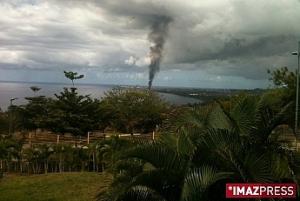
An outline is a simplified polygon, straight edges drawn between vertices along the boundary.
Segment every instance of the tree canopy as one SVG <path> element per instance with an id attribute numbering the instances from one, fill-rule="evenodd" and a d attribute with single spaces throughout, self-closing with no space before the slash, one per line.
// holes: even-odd
<path id="1" fill-rule="evenodd" d="M 107 126 L 114 128 L 122 132 L 130 133 L 138 131 L 139 132 L 150 132 L 154 130 L 156 126 L 161 124 L 164 118 L 164 113 L 168 110 L 168 105 L 155 93 L 150 91 L 146 91 L 137 89 L 113 89 L 105 94 L 105 96 L 102 100 L 100 106 L 103 117 L 103 121 L 106 122 Z"/>
<path id="2" fill-rule="evenodd" d="M 93 99 L 86 95 L 79 95 L 76 88 L 64 88 L 64 91 L 59 94 L 55 94 L 56 99 L 49 105 L 49 112 L 48 127 L 55 132 L 64 133 L 71 133 L 75 135 L 86 135 L 88 131 L 91 131 L 98 128 L 100 121 L 100 117 L 99 100 Z"/>

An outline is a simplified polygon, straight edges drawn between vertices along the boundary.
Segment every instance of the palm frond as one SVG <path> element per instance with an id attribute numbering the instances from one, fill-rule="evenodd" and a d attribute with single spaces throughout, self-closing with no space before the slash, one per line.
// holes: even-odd
<path id="1" fill-rule="evenodd" d="M 199 168 L 191 170 L 187 175 L 186 175 L 182 192 L 181 200 L 184 201 L 193 201 L 204 200 L 205 194 L 211 185 L 220 180 L 227 178 L 231 175 L 231 173 L 225 172 L 220 172 L 213 168 L 208 166 L 204 166 Z"/>
<path id="2" fill-rule="evenodd" d="M 132 188 L 121 197 L 116 200 L 117 201 L 166 201 L 166 200 L 156 193 L 156 192 L 149 188 L 144 186 L 136 186 Z"/>
<path id="3" fill-rule="evenodd" d="M 232 123 L 228 117 L 224 112 L 220 105 L 216 105 L 215 107 L 208 116 L 208 124 L 209 124 L 208 128 L 221 129 L 230 129 L 232 127 Z"/>
<path id="4" fill-rule="evenodd" d="M 245 157 L 243 163 L 243 169 L 244 167 L 246 173 L 247 181 L 252 182 L 258 182 L 263 183 L 274 182 L 275 179 L 273 173 L 272 175 L 271 162 L 269 158 L 266 154 L 260 154 L 253 152 L 248 152 Z"/>
<path id="5" fill-rule="evenodd" d="M 187 129 L 182 128 L 180 133 L 179 134 L 177 142 L 177 150 L 178 154 L 187 156 L 188 157 L 192 157 L 194 152 L 196 148 L 195 146 L 195 142 L 192 141 L 191 136 L 192 138 L 191 133 L 189 133 Z"/>
<path id="6" fill-rule="evenodd" d="M 145 186 L 156 191 L 158 193 L 163 197 L 168 200 L 176 200 L 176 198 L 180 197 L 181 189 L 183 182 L 184 173 L 175 169 L 173 170 L 153 169 L 155 170 L 145 171 L 137 176 L 135 177 L 130 185 L 133 186 Z"/>
<path id="7" fill-rule="evenodd" d="M 230 115 L 233 120 L 234 118 L 235 126 L 236 126 L 235 130 L 241 134 L 239 135 L 246 135 L 251 132 L 251 130 L 255 129 L 255 124 L 257 120 L 257 116 L 256 116 L 258 104 L 257 103 L 257 98 L 254 96 L 246 96 L 240 98 L 236 100 L 234 105 L 232 109 L 230 111 Z"/>
<path id="8" fill-rule="evenodd" d="M 156 168 L 161 169 L 177 169 L 179 170 L 185 167 L 187 161 L 179 156 L 175 151 L 166 146 L 162 146 L 161 144 L 153 142 L 154 143 L 150 143 L 141 145 L 137 145 L 136 147 L 132 148 L 125 152 L 121 155 L 120 159 L 125 158 L 135 158 L 151 164 Z"/>

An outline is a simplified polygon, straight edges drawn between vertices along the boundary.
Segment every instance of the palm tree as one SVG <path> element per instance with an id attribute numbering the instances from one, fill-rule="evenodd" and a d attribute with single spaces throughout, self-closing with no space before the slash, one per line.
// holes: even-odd
<path id="1" fill-rule="evenodd" d="M 131 143 L 128 140 L 122 139 L 118 136 L 116 135 L 114 135 L 98 143 L 98 151 L 97 149 L 98 154 L 102 160 L 103 166 L 103 168 L 101 169 L 107 168 L 109 172 L 110 171 L 114 173 L 113 168 L 115 167 L 115 163 L 117 162 L 120 152 L 130 146 Z"/>
<path id="2" fill-rule="evenodd" d="M 181 121 L 177 127 L 177 135 L 163 135 L 159 141 L 139 144 L 122 153 L 115 164 L 115 179 L 109 191 L 99 194 L 99 200 L 156 200 L 177 201 L 212 200 L 225 200 L 224 191 L 226 182 L 277 182 L 292 181 L 297 182 L 295 176 L 295 170 L 292 164 L 293 153 L 279 143 L 277 134 L 273 132 L 276 127 L 285 122 L 290 104 L 278 106 L 279 102 L 270 101 L 270 97 L 240 96 L 226 102 L 221 102 L 194 109 L 188 114 L 187 121 Z"/>
<path id="3" fill-rule="evenodd" d="M 74 88 L 74 80 L 79 79 L 81 79 L 85 76 L 83 75 L 78 75 L 78 73 L 76 72 L 68 71 L 64 71 L 65 77 L 71 80 L 73 86 Z"/>

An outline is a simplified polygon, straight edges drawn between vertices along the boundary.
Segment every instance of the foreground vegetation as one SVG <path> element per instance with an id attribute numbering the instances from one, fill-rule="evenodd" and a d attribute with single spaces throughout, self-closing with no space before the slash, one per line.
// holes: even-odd
<path id="1" fill-rule="evenodd" d="M 21 176 L 10 175 L 6 177 L 0 181 L 0 201 L 84 201 L 95 200 L 95 197 L 100 189 L 106 188 L 110 182 L 110 176 L 107 174 L 87 173 L 86 172 L 82 173 L 74 173 L 52 174 L 43 175 Z"/>
<path id="2" fill-rule="evenodd" d="M 165 133 L 159 141 L 140 143 L 120 153 L 114 170 L 115 176 L 114 182 L 110 189 L 100 193 L 99 200 L 107 201 L 112 200 L 132 201 L 137 200 L 170 201 L 225 200 L 224 189 L 225 184 L 230 182 L 243 183 L 247 182 L 268 183 L 282 183 L 287 182 L 298 183 L 296 175 L 300 172 L 299 152 L 294 151 L 280 141 L 279 135 L 283 133 L 276 132 L 276 128 L 282 124 L 287 123 L 289 118 L 288 113 L 291 103 L 284 104 L 278 99 L 274 99 L 272 94 L 266 94 L 262 97 L 250 96 L 242 96 L 236 97 L 229 101 L 216 103 L 195 108 L 181 117 L 175 122 L 177 133 Z"/>
<path id="3" fill-rule="evenodd" d="M 23 146 L 22 140 L 16 140 L 14 137 L 0 136 L 0 180 L 3 172 L 12 173 L 19 173 L 23 175 L 37 174 L 46 173 L 84 171 L 102 172 L 105 170 L 111 169 L 112 162 L 118 153 L 135 142 L 132 141 L 121 139 L 117 136 L 112 136 L 104 140 L 94 142 L 85 146 L 76 146 L 69 144 L 37 144 L 29 146 Z"/>
<path id="4" fill-rule="evenodd" d="M 20 142 L 14 142 L 12 135 L 4 135 L 0 140 L 0 153 L 1 171 L 15 171 L 19 173 L 24 173 L 24 162 L 29 173 L 41 173 L 71 171 L 102 171 L 109 172 L 112 176 L 111 184 L 108 188 L 100 189 L 96 199 L 103 201 L 197 201 L 226 200 L 224 195 L 226 182 L 235 182 L 282 183 L 289 182 L 299 184 L 300 164 L 300 154 L 287 138 L 286 134 L 295 135 L 295 118 L 294 114 L 295 102 L 295 74 L 284 68 L 269 73 L 276 87 L 258 95 L 250 94 L 241 94 L 190 107 L 169 107 L 153 92 L 137 90 L 113 90 L 101 101 L 94 100 L 92 109 L 88 107 L 91 103 L 89 98 L 78 95 L 75 88 L 65 89 L 50 106 L 49 112 L 33 112 L 37 108 L 44 109 L 36 101 L 15 110 L 17 116 L 23 114 L 28 115 L 25 111 L 30 111 L 27 121 L 18 121 L 28 129 L 33 125 L 32 129 L 43 125 L 50 126 L 53 121 L 58 132 L 69 132 L 75 135 L 81 135 L 89 129 L 103 125 L 107 128 L 131 133 L 137 130 L 142 132 L 159 128 L 161 134 L 159 139 L 146 141 L 121 139 L 116 136 L 90 145 L 86 147 L 74 147 L 62 145 L 37 145 L 25 149 Z M 97 121 L 98 115 L 105 118 Z M 94 113 L 100 110 L 102 114 Z M 282 132 L 283 126 L 287 132 Z M 51 116 L 54 110 L 56 115 Z"/>

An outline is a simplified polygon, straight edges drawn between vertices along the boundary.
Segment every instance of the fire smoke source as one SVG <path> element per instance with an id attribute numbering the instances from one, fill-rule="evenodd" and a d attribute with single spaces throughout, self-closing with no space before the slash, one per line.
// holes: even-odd
<path id="1" fill-rule="evenodd" d="M 160 64 L 162 57 L 163 49 L 166 37 L 167 37 L 168 30 L 168 26 L 171 21 L 171 18 L 166 16 L 159 16 L 154 22 L 151 27 L 151 31 L 148 36 L 148 40 L 153 44 L 150 48 L 150 55 L 149 76 L 149 82 L 148 84 L 149 90 L 151 89 L 153 80 L 156 74 L 159 70 L 160 68 Z"/>

